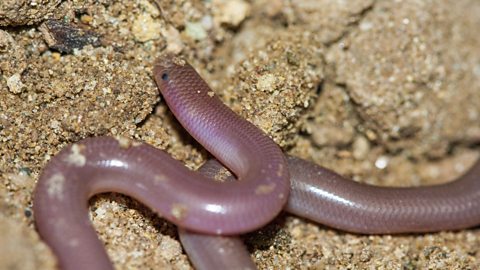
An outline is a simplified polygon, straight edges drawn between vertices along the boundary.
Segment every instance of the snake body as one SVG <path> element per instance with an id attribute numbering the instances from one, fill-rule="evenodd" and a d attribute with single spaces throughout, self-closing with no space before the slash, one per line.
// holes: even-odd
<path id="1" fill-rule="evenodd" d="M 164 152 L 142 143 L 130 142 L 107 137 L 88 138 L 66 147 L 47 164 L 39 179 L 34 198 L 34 212 L 36 224 L 41 236 L 58 257 L 61 269 L 112 269 L 111 263 L 88 219 L 88 199 L 93 195 L 104 192 L 119 192 L 133 197 L 182 229 L 180 237 L 194 264 L 200 269 L 219 269 L 230 263 L 249 270 L 254 267 L 240 240 L 225 237 L 203 236 L 199 233 L 214 235 L 235 235 L 258 229 L 273 219 L 283 208 L 292 213 L 341 230 L 365 234 L 423 232 L 463 229 L 480 224 L 480 161 L 468 173 L 451 183 L 436 186 L 416 188 L 383 188 L 356 183 L 322 167 L 294 157 L 286 157 L 272 140 L 252 124 L 238 116 L 225 106 L 193 68 L 183 59 L 169 55 L 159 61 L 154 66 L 154 78 L 169 108 L 186 130 L 220 162 L 210 161 L 201 172 L 192 172 Z M 216 182 L 209 180 L 223 165 L 231 170 L 239 181 Z M 214 248 L 200 248 L 207 244 Z"/>

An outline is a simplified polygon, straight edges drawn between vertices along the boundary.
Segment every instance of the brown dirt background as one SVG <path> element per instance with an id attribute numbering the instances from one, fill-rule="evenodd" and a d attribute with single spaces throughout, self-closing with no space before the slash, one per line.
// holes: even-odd
<path id="1" fill-rule="evenodd" d="M 234 110 L 254 123 L 274 138 L 286 151 L 317 162 L 357 181 L 386 186 L 417 186 L 450 181 L 464 172 L 477 160 L 480 132 L 480 2 L 475 0 L 342 1 L 326 0 L 191 1 L 173 0 L 168 1 L 128 0 L 113 1 L 7 0 L 0 3 L 0 264 L 3 269 L 53 269 L 56 261 L 34 230 L 31 201 L 36 179 L 47 161 L 64 146 L 85 137 L 105 134 L 126 136 L 145 141 L 168 152 L 191 168 L 197 168 L 207 157 L 206 152 L 185 133 L 172 116 L 158 94 L 151 76 L 152 62 L 163 53 L 180 53 L 188 58 L 221 98 Z M 390 236 L 365 236 L 345 233 L 283 214 L 270 227 L 246 237 L 252 256 L 261 269 L 480 269 L 480 233 L 478 229 L 430 234 Z M 183 253 L 174 228 L 136 202 L 120 195 L 108 194 L 91 199 L 91 218 L 117 269 L 191 269 L 187 256 Z M 90 30 L 102 37 L 100 47 L 87 46 L 64 55 L 48 47 L 46 34 L 40 31 L 43 21 L 53 18 Z"/>

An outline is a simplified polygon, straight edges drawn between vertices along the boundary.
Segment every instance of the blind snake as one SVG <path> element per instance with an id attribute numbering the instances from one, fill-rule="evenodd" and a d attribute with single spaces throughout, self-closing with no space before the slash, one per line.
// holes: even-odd
<path id="1" fill-rule="evenodd" d="M 480 224 L 480 162 L 476 163 L 470 171 L 451 183 L 417 188 L 385 188 L 356 183 L 322 167 L 300 159 L 284 155 L 281 150 L 271 139 L 252 124 L 238 116 L 220 101 L 206 83 L 185 60 L 174 56 L 167 56 L 156 62 L 153 72 L 155 80 L 169 108 L 186 130 L 220 162 L 210 161 L 199 172 L 192 172 L 164 152 L 146 144 L 108 137 L 88 138 L 66 147 L 49 162 L 41 174 L 35 191 L 33 204 L 36 226 L 41 236 L 57 256 L 61 269 L 113 269 L 112 265 L 88 218 L 88 199 L 95 194 L 106 192 L 118 192 L 133 197 L 181 228 L 180 238 L 194 265 L 199 269 L 218 269 L 228 265 L 250 269 L 254 267 L 240 240 L 223 236 L 245 233 L 260 228 L 270 221 L 283 209 L 299 216 L 345 231 L 368 234 L 426 232 L 463 229 Z M 240 180 L 221 183 L 209 180 L 224 164 Z M 220 255 L 214 253 L 219 250 L 224 252 Z M 203 248 L 206 244 L 213 248 Z"/>

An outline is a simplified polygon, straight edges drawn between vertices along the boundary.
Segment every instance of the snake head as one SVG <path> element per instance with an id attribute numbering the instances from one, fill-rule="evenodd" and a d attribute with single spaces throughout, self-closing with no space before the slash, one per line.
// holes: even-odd
<path id="1" fill-rule="evenodd" d="M 165 55 L 156 60 L 153 70 L 153 74 L 157 85 L 162 93 L 166 90 L 175 77 L 178 77 L 182 71 L 189 67 L 188 63 L 182 58 L 178 56 L 172 55 Z"/>

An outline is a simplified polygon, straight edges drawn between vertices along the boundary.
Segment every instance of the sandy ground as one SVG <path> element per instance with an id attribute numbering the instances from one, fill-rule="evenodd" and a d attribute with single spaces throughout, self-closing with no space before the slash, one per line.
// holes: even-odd
<path id="1" fill-rule="evenodd" d="M 480 3 L 475 0 L 410 1 L 258 0 L 165 1 L 129 0 L 112 1 L 9 0 L 0 2 L 0 262 L 2 269 L 55 269 L 55 258 L 35 233 L 31 207 L 32 192 L 41 169 L 61 148 L 84 137 L 109 134 L 126 136 L 145 141 L 168 152 L 194 170 L 208 157 L 207 153 L 186 134 L 172 116 L 158 94 L 151 76 L 152 62 L 164 52 L 179 53 L 187 57 L 222 99 L 234 110 L 265 131 L 288 152 L 317 162 L 357 181 L 386 186 L 418 186 L 449 181 L 462 174 L 479 157 L 480 127 Z M 281 215 L 271 226 L 245 237 L 253 258 L 262 269 L 480 269 L 480 233 L 478 229 L 422 235 L 370 236 L 348 234 L 287 215 Z M 91 199 L 91 218 L 117 269 L 192 269 L 177 239 L 175 227 L 159 218 L 138 203 L 120 195 L 107 194 Z M 62 29 L 72 35 L 66 40 L 58 35 Z"/>

